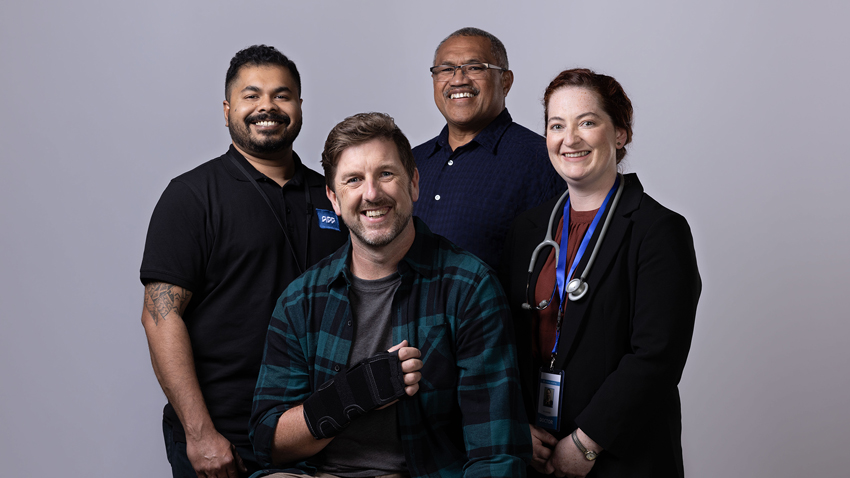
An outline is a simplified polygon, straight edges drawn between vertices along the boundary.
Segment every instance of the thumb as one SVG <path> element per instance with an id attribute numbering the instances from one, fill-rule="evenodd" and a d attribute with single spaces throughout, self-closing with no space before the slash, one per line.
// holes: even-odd
<path id="1" fill-rule="evenodd" d="M 395 345 L 388 350 L 388 352 L 393 352 L 408 346 L 408 342 L 405 338 L 401 343 Z"/>

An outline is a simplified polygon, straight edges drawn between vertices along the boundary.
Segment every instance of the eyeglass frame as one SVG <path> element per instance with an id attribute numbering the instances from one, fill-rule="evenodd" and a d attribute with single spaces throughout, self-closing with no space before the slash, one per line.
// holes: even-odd
<path id="1" fill-rule="evenodd" d="M 471 65 L 481 65 L 485 66 L 487 70 L 494 69 L 503 72 L 511 71 L 508 69 L 494 64 L 483 62 L 472 62 L 459 65 L 447 65 L 449 64 L 436 65 L 429 68 L 432 78 L 436 81 L 448 81 L 452 80 L 459 69 L 463 75 L 469 78 L 468 73 L 464 71 L 464 67 L 467 67 Z M 437 76 L 439 73 L 434 71 L 435 68 L 454 68 L 451 75 L 452 76 L 444 80 L 437 80 Z"/>

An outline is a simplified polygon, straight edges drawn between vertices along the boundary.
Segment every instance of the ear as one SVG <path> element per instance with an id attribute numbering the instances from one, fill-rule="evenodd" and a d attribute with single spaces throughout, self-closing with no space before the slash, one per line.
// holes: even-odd
<path id="1" fill-rule="evenodd" d="M 415 167 L 413 177 L 411 180 L 411 194 L 412 202 L 416 202 L 419 197 L 419 175 L 418 168 Z"/>
<path id="2" fill-rule="evenodd" d="M 514 76 L 512 70 L 508 70 L 501 73 L 502 78 L 502 82 L 503 94 L 506 98 L 512 86 L 514 80 Z"/>
<path id="3" fill-rule="evenodd" d="M 625 129 L 621 128 L 617 128 L 616 131 L 617 132 L 616 137 L 616 141 L 620 146 L 616 149 L 618 149 L 624 146 L 627 139 L 627 132 Z"/>
<path id="4" fill-rule="evenodd" d="M 223 104 L 223 110 L 225 121 L 225 126 L 229 128 L 229 118 L 230 106 L 228 101 L 224 99 Z"/>
<path id="5" fill-rule="evenodd" d="M 335 213 L 339 216 L 341 216 L 341 210 L 339 206 L 336 194 L 326 185 L 326 195 L 331 203 Z"/>

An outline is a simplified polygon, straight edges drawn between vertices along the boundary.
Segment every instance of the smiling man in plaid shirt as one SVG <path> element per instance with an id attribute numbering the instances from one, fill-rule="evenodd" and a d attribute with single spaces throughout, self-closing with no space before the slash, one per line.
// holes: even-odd
<path id="1" fill-rule="evenodd" d="M 412 216 L 412 205 L 418 198 L 419 177 L 408 141 L 388 115 L 370 113 L 351 116 L 331 130 L 322 157 L 328 195 L 335 211 L 350 229 L 350 242 L 290 284 L 277 303 L 269 329 L 264 357 L 253 403 L 251 437 L 259 461 L 278 468 L 276 476 L 308 475 L 321 477 L 524 476 L 531 451 L 530 436 L 523 411 L 507 301 L 493 273 L 479 259 L 429 231 L 425 224 Z"/>

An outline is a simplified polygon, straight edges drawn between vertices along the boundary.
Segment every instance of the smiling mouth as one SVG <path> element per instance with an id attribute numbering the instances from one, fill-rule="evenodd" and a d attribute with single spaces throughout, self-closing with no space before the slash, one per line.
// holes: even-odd
<path id="1" fill-rule="evenodd" d="M 264 113 L 259 113 L 246 117 L 245 120 L 246 125 L 250 124 L 258 128 L 276 128 L 282 125 L 289 126 L 291 122 L 291 118 L 287 114 L 272 112 L 268 112 Z"/>
<path id="2" fill-rule="evenodd" d="M 563 156 L 569 158 L 577 158 L 585 156 L 590 154 L 590 151 L 580 151 L 578 152 L 566 153 L 562 153 Z"/>
<path id="3" fill-rule="evenodd" d="M 450 99 L 471 98 L 475 96 L 476 96 L 476 94 L 471 92 L 454 92 L 456 93 L 451 93 L 449 96 Z"/>
<path id="4" fill-rule="evenodd" d="M 382 217 L 388 213 L 390 209 L 389 207 L 379 209 L 375 210 L 367 210 L 363 212 L 367 217 L 372 218 L 377 218 Z"/>

